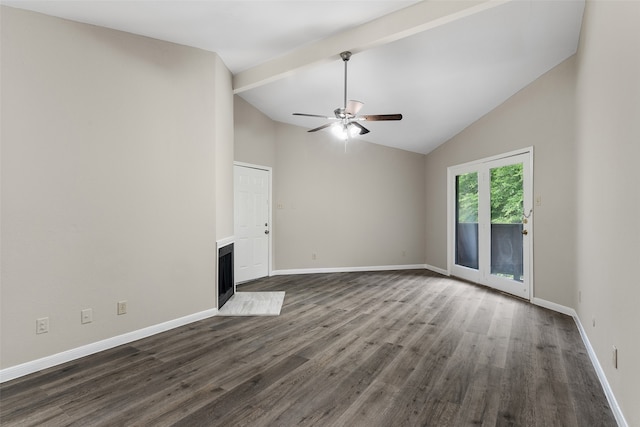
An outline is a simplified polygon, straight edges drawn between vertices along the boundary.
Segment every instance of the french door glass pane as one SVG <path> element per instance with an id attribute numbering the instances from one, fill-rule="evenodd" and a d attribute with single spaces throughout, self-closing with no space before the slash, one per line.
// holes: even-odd
<path id="1" fill-rule="evenodd" d="M 475 269 L 478 269 L 478 172 L 473 172 L 456 176 L 456 237 L 455 264 Z"/>
<path id="2" fill-rule="evenodd" d="M 490 169 L 491 240 L 491 274 L 522 282 L 523 276 L 523 167 L 521 163 Z"/>

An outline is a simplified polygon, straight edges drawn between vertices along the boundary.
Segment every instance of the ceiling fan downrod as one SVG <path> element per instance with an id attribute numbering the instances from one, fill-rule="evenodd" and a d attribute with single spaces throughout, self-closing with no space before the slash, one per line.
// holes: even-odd
<path id="1" fill-rule="evenodd" d="M 350 51 L 345 51 L 340 54 L 340 56 L 344 62 L 345 67 L 344 78 L 344 101 L 343 106 L 344 110 L 342 111 L 346 111 L 347 105 L 347 64 L 352 54 Z"/>

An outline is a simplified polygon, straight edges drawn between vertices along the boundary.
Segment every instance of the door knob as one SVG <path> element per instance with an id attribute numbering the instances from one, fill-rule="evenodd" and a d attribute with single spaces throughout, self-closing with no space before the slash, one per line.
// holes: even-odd
<path id="1" fill-rule="evenodd" d="M 265 230 L 265 232 L 264 233 L 268 235 L 269 234 L 269 230 Z"/>
<path id="2" fill-rule="evenodd" d="M 526 229 L 521 232 L 523 235 L 528 235 L 528 231 Z"/>

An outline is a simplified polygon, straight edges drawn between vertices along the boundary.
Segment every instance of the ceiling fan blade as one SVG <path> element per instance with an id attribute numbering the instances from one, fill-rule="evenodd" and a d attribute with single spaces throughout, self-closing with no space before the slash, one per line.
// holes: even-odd
<path id="1" fill-rule="evenodd" d="M 365 120 L 370 121 L 387 121 L 402 120 L 402 114 L 384 114 L 380 115 L 365 115 L 359 116 Z"/>
<path id="2" fill-rule="evenodd" d="M 331 123 L 326 123 L 328 124 L 325 124 L 316 128 L 308 130 L 308 132 L 315 132 L 326 128 L 332 125 Z"/>
<path id="3" fill-rule="evenodd" d="M 346 105 L 345 112 L 346 113 L 351 115 L 354 116 L 358 113 L 364 104 L 362 102 L 355 100 L 349 100 Z"/>
<path id="4" fill-rule="evenodd" d="M 293 113 L 293 115 L 311 117 L 315 117 L 327 119 L 334 119 L 334 117 L 328 117 L 324 115 L 309 114 L 303 113 Z"/>
<path id="5" fill-rule="evenodd" d="M 351 122 L 351 124 L 359 128 L 360 129 L 360 133 L 358 134 L 362 135 L 366 134 L 370 132 L 368 129 L 356 122 Z"/>

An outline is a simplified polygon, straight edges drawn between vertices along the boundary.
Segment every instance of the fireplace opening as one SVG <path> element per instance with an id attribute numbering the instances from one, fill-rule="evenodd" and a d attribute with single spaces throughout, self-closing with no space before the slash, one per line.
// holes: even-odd
<path id="1" fill-rule="evenodd" d="M 233 250 L 234 244 L 232 243 L 219 249 L 218 260 L 218 309 L 220 309 L 234 293 L 234 267 Z"/>

